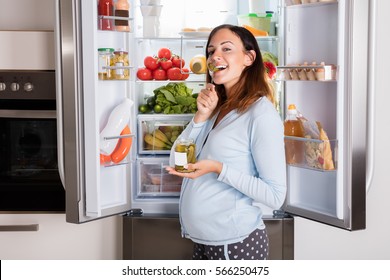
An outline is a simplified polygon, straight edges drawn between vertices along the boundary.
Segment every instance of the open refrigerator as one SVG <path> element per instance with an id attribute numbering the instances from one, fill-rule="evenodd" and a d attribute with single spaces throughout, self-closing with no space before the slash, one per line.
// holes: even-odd
<path id="1" fill-rule="evenodd" d="M 194 56 L 205 51 L 208 32 L 182 33 L 184 27 L 214 26 L 224 23 L 237 24 L 237 15 L 249 13 L 249 4 L 245 1 L 213 1 L 213 5 L 203 5 L 204 2 L 163 0 L 159 34 L 155 36 L 145 36 L 139 0 L 130 1 L 130 13 L 128 18 L 118 18 L 129 22 L 130 32 L 99 30 L 99 20 L 108 18 L 98 16 L 97 1 L 83 0 L 57 0 L 57 21 L 56 32 L 57 54 L 57 109 L 59 152 L 59 168 L 66 191 L 66 220 L 71 223 L 82 223 L 118 214 L 130 217 L 177 217 L 180 192 L 180 180 L 164 172 L 164 167 L 168 164 L 169 150 L 152 147 L 145 142 L 145 134 L 150 134 L 157 128 L 182 130 L 192 118 L 192 114 L 141 113 L 138 109 L 153 93 L 155 89 L 171 82 L 183 82 L 196 93 L 205 85 L 205 76 L 191 73 L 185 81 L 140 81 L 136 75 L 137 69 L 143 66 L 143 57 L 154 54 L 163 46 L 178 54 L 188 62 Z M 285 205 L 280 210 L 273 212 L 261 205 L 271 217 L 280 218 L 296 215 L 348 230 L 365 229 L 365 218 L 367 122 L 367 70 L 368 20 L 368 1 L 341 0 L 312 2 L 275 0 L 266 2 L 266 8 L 273 11 L 274 36 L 257 37 L 261 50 L 273 53 L 278 59 L 277 74 L 272 82 L 278 96 L 278 109 L 283 120 L 288 104 L 294 103 L 307 119 L 321 122 L 329 137 L 329 141 L 319 141 L 307 139 L 287 139 L 303 144 L 302 157 L 307 159 L 308 147 L 314 147 L 315 152 L 321 154 L 325 145 L 330 149 L 335 169 L 327 170 L 321 166 L 309 165 L 307 161 L 297 165 L 287 165 L 288 181 L 288 192 Z M 113 48 L 128 51 L 129 64 L 118 69 L 129 71 L 129 79 L 119 80 L 100 80 L 98 76 L 99 62 L 98 48 Z M 128 126 L 131 132 L 124 135 L 116 134 L 102 138 L 101 134 L 108 122 L 111 112 L 125 99 L 131 100 Z M 99 158 L 102 141 L 131 139 L 131 149 L 122 162 L 101 164 Z M 313 70 L 319 69 L 324 75 L 314 80 L 293 79 L 292 72 L 309 69 L 303 62 L 318 62 L 309 68 Z M 115 66 L 106 69 L 116 71 Z M 119 19 L 114 16 L 107 19 Z"/>

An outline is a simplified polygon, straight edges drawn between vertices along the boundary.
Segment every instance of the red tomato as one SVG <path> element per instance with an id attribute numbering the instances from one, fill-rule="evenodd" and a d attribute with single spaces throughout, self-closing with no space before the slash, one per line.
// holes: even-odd
<path id="1" fill-rule="evenodd" d="M 163 59 L 161 60 L 160 61 L 160 65 L 162 69 L 167 70 L 170 68 L 172 68 L 172 62 L 171 60 Z"/>
<path id="2" fill-rule="evenodd" d="M 159 62 L 157 58 L 151 56 L 147 56 L 146 58 L 145 56 L 144 63 L 145 67 L 151 70 L 154 70 L 158 68 L 159 66 Z"/>
<path id="3" fill-rule="evenodd" d="M 181 71 L 180 69 L 176 67 L 173 67 L 167 70 L 167 76 L 169 80 L 182 80 L 182 76 Z"/>
<path id="4" fill-rule="evenodd" d="M 167 48 L 163 48 L 159 49 L 158 53 L 158 57 L 160 58 L 164 58 L 168 60 L 170 59 L 172 54 L 171 55 L 171 51 Z"/>
<path id="5" fill-rule="evenodd" d="M 145 68 L 141 68 L 137 70 L 137 77 L 141 80 L 152 80 L 152 71 L 149 69 Z"/>
<path id="6" fill-rule="evenodd" d="M 165 70 L 161 69 L 158 69 L 154 70 L 152 74 L 153 74 L 153 78 L 156 80 L 167 80 L 167 74 Z"/>
<path id="7" fill-rule="evenodd" d="M 186 80 L 189 76 L 189 69 L 187 68 L 182 68 L 181 70 L 182 70 L 181 72 L 182 76 L 182 80 Z"/>
<path id="8" fill-rule="evenodd" d="M 177 68 L 184 67 L 185 63 L 185 60 L 179 57 L 180 56 L 176 56 L 172 58 L 172 61 L 173 67 L 179 67 Z"/>

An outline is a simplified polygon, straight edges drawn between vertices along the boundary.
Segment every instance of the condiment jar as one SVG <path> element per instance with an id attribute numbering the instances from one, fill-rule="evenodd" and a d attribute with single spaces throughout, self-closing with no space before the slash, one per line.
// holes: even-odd
<path id="1" fill-rule="evenodd" d="M 98 78 L 101 80 L 107 80 L 112 79 L 112 77 L 110 69 L 104 67 L 110 67 L 113 63 L 113 55 L 114 49 L 112 48 L 99 48 L 98 51 Z"/>
<path id="2" fill-rule="evenodd" d="M 114 72 L 112 74 L 115 80 L 116 79 L 122 80 L 125 79 L 129 79 L 129 72 L 128 65 L 129 67 L 128 53 L 127 51 L 119 50 L 114 52 L 114 56 L 113 60 L 115 68 L 115 69 L 111 70 Z"/>
<path id="3" fill-rule="evenodd" d="M 114 5 L 113 0 L 99 0 L 98 5 L 98 17 L 99 15 L 98 28 L 101 30 L 114 30 L 114 27 L 112 19 L 106 18 L 103 17 L 106 16 L 113 16 L 114 14 Z"/>
<path id="4" fill-rule="evenodd" d="M 175 147 L 174 159 L 175 157 L 175 169 L 176 171 L 184 173 L 188 172 L 192 172 L 195 170 L 190 170 L 185 168 L 185 167 L 188 163 L 192 163 L 191 164 L 196 162 L 196 147 L 193 139 L 189 139 L 179 138 Z"/>

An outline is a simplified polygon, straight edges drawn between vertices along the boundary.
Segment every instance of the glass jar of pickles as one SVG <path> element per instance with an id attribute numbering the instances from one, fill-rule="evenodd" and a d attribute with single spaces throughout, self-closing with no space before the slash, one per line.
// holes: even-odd
<path id="1" fill-rule="evenodd" d="M 114 51 L 113 64 L 114 68 L 112 71 L 112 75 L 114 79 L 122 80 L 125 79 L 129 79 L 129 66 L 128 51 L 118 50 Z"/>
<path id="2" fill-rule="evenodd" d="M 175 159 L 175 169 L 176 171 L 185 173 L 186 172 L 192 172 L 195 170 L 190 170 L 185 168 L 185 167 L 188 163 L 192 163 L 191 164 L 196 162 L 196 147 L 193 139 L 187 139 L 181 138 L 177 140 L 177 143 L 175 147 L 175 151 L 174 155 Z"/>
<path id="3" fill-rule="evenodd" d="M 114 64 L 113 63 L 113 55 L 114 49 L 112 48 L 99 48 L 98 51 L 98 78 L 101 80 L 108 80 L 112 79 L 112 71 L 108 68 L 105 67 L 109 67 Z"/>

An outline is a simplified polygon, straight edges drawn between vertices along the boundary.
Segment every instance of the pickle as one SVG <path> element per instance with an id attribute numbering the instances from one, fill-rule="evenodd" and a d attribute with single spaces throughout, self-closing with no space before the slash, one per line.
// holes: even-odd
<path id="1" fill-rule="evenodd" d="M 175 170 L 179 172 L 192 172 L 195 170 L 187 170 L 184 166 L 189 163 L 196 163 L 195 145 L 192 140 L 190 140 L 180 139 L 175 148 Z"/>
<path id="2" fill-rule="evenodd" d="M 195 163 L 196 159 L 195 158 L 195 146 L 192 144 L 188 147 L 187 158 L 188 163 Z"/>

